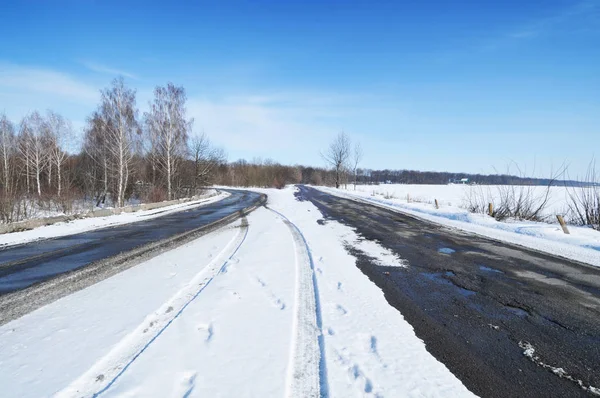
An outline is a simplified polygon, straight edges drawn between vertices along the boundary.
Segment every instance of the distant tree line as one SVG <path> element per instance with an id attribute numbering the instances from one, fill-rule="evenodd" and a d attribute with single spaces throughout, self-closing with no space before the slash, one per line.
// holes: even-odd
<path id="1" fill-rule="evenodd" d="M 382 170 L 364 169 L 358 169 L 358 180 L 360 184 L 379 184 L 383 183 L 404 184 L 447 184 L 452 181 L 459 181 L 464 178 L 468 178 L 468 183 L 483 185 L 537 185 L 546 186 L 551 183 L 555 185 L 563 185 L 576 186 L 581 184 L 581 182 L 569 180 L 566 181 L 547 178 L 533 178 L 504 174 L 491 174 L 487 175 L 479 174 L 460 173 L 408 170 L 394 170 L 386 169 Z"/>

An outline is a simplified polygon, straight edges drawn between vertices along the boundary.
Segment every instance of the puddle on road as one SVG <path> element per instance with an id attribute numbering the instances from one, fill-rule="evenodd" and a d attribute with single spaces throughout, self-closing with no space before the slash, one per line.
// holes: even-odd
<path id="1" fill-rule="evenodd" d="M 444 247 L 446 248 L 442 248 L 438 249 L 438 252 L 445 254 L 452 254 L 456 252 L 456 250 L 450 248 Z"/>
<path id="2" fill-rule="evenodd" d="M 421 272 L 420 274 L 429 280 L 437 283 L 455 288 L 458 293 L 464 297 L 468 297 L 472 296 L 476 294 L 476 292 L 471 290 L 460 287 L 455 284 L 450 280 L 444 278 L 444 274 L 446 277 L 455 276 L 454 272 L 450 271 L 447 271 L 443 273 L 431 273 Z"/>
<path id="3" fill-rule="evenodd" d="M 479 268 L 480 270 L 488 272 L 499 273 L 504 274 L 504 272 L 500 270 L 493 268 L 482 265 L 480 265 Z"/>
<path id="4" fill-rule="evenodd" d="M 505 305 L 505 308 L 512 313 L 520 317 L 525 317 L 529 315 L 530 314 L 526 311 L 520 308 L 507 305 Z"/>

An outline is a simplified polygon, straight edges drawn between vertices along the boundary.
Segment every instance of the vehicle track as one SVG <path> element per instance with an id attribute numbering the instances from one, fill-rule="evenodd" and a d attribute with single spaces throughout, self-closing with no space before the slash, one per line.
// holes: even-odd
<path id="1" fill-rule="evenodd" d="M 97 397 L 107 392 L 110 388 L 127 370 L 167 329 L 204 290 L 214 278 L 225 270 L 243 244 L 248 234 L 249 225 L 246 217 L 244 215 L 239 226 L 239 231 L 213 260 L 205 267 L 185 286 L 159 308 L 151 314 L 135 329 L 124 338 L 105 356 L 98 361 L 85 373 L 56 395 L 58 397 L 86 396 Z"/>
<path id="2" fill-rule="evenodd" d="M 321 312 L 314 264 L 310 248 L 301 230 L 285 216 L 265 205 L 265 207 L 277 215 L 289 229 L 294 243 L 296 264 L 296 280 L 293 331 L 286 397 L 328 397 L 328 389 L 325 357 L 324 338 L 322 332 Z"/>

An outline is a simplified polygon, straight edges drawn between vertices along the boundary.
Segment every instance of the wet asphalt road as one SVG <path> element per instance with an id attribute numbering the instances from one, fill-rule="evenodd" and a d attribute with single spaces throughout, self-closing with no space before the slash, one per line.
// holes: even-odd
<path id="1" fill-rule="evenodd" d="M 357 266 L 382 289 L 388 302 L 400 311 L 426 345 L 429 352 L 448 367 L 473 393 L 485 397 L 573 397 L 590 395 L 589 386 L 600 388 L 600 269 L 457 231 L 374 206 L 332 196 L 302 185 L 297 200 L 310 200 L 323 213 L 323 222 L 335 220 L 354 228 L 365 238 L 376 240 L 408 262 L 406 269 L 377 266 L 369 257 L 353 248 L 347 248 L 358 257 Z M 535 362 L 523 354 L 528 343 L 534 348 Z M 565 373 L 559 377 L 557 368 L 562 368 Z"/>
<path id="2" fill-rule="evenodd" d="M 231 196 L 211 204 L 165 215 L 161 217 L 119 226 L 105 228 L 83 233 L 8 247 L 0 250 L 0 296 L 26 288 L 36 283 L 44 281 L 73 270 L 78 269 L 96 261 L 102 260 L 150 243 L 158 241 L 204 226 L 245 208 L 259 201 L 260 195 L 252 192 L 229 190 Z"/>

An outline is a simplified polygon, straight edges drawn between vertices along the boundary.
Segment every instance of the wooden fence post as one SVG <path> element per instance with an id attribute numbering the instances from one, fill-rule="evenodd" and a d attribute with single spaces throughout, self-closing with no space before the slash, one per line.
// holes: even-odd
<path id="1" fill-rule="evenodd" d="M 435 205 L 436 209 L 439 209 L 439 204 L 437 199 L 435 199 Z"/>
<path id="2" fill-rule="evenodd" d="M 410 196 L 407 192 L 407 203 L 410 203 Z"/>
<path id="3" fill-rule="evenodd" d="M 493 216 L 493 205 L 494 204 L 490 203 L 489 202 L 488 211 L 489 216 Z"/>
<path id="4" fill-rule="evenodd" d="M 570 234 L 570 233 L 565 222 L 563 217 L 561 215 L 557 215 L 557 218 L 560 225 L 562 229 L 565 234 Z"/>

